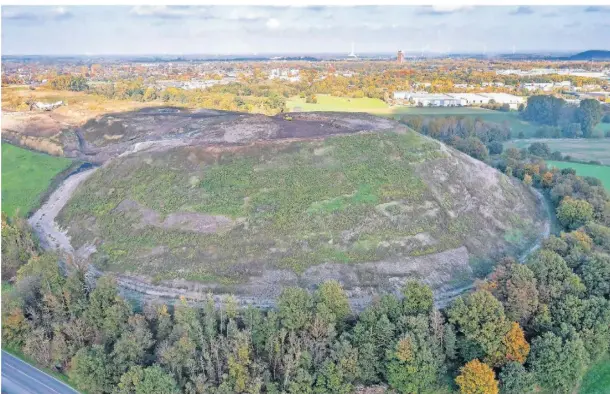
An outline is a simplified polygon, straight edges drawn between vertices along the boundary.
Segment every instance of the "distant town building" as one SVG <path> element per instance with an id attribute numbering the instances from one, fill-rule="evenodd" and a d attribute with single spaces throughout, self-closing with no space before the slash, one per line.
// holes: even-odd
<path id="1" fill-rule="evenodd" d="M 411 104 L 417 106 L 432 106 L 436 107 L 459 106 L 486 105 L 493 101 L 498 104 L 509 104 L 511 109 L 518 109 L 519 105 L 526 102 L 525 98 L 504 93 L 483 93 L 479 94 L 469 93 L 459 93 L 433 94 L 425 92 L 414 92 L 398 91 L 393 94 L 395 100 L 407 101 Z"/>
<path id="2" fill-rule="evenodd" d="M 397 63 L 402 64 L 404 61 L 404 52 L 403 54 L 402 50 L 399 50 L 397 54 Z"/>

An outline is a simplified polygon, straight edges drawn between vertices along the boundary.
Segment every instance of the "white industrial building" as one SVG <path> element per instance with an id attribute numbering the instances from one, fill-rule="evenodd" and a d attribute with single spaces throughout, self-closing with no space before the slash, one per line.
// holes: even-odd
<path id="1" fill-rule="evenodd" d="M 451 106 L 468 106 L 489 104 L 492 99 L 495 103 L 502 104 L 509 104 L 511 109 L 517 109 L 520 103 L 525 103 L 526 98 L 504 93 L 483 93 L 479 94 L 469 93 L 458 93 L 436 94 L 421 92 L 415 92 L 397 91 L 393 96 L 395 100 L 407 101 L 416 106 L 440 106 L 444 107 Z"/>
<path id="2" fill-rule="evenodd" d="M 471 105 L 488 104 L 490 99 L 482 95 L 473 93 L 449 93 L 449 95 L 457 99 L 461 100 L 461 105 L 466 105 L 470 106 Z"/>
<path id="3" fill-rule="evenodd" d="M 441 107 L 454 106 L 458 106 L 462 105 L 460 100 L 446 94 L 435 94 L 423 92 L 394 92 L 394 98 L 398 100 L 407 100 L 413 104 L 417 106 L 432 106 Z"/>

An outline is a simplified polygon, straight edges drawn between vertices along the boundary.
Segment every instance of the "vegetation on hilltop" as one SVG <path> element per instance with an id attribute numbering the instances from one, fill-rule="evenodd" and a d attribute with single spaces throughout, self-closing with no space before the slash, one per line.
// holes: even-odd
<path id="1" fill-rule="evenodd" d="M 115 160 L 99 170 L 83 184 L 60 214 L 60 222 L 69 232 L 76 247 L 95 238 L 102 240 L 96 255 L 97 263 L 107 269 L 123 272 L 138 272 L 162 279 L 178 276 L 199 281 L 229 283 L 239 282 L 266 269 L 288 269 L 299 272 L 323 263 L 352 263 L 377 261 L 398 256 L 417 256 L 440 252 L 470 243 L 469 236 L 486 242 L 472 242 L 471 253 L 483 255 L 492 244 L 521 248 L 533 238 L 531 222 L 521 219 L 521 209 L 531 213 L 536 204 L 509 183 L 496 185 L 492 174 L 491 186 L 460 182 L 463 176 L 457 173 L 434 192 L 429 188 L 436 178 L 435 171 L 457 171 L 449 167 L 449 162 L 465 163 L 441 151 L 438 144 L 409 131 L 403 134 L 388 132 L 329 137 L 323 140 L 262 143 L 234 149 L 176 148 L 161 152 L 136 154 Z M 485 226 L 476 212 L 464 212 L 456 218 L 446 211 L 462 210 L 458 189 L 450 190 L 453 185 L 468 189 L 474 199 L 488 187 L 500 187 L 504 200 L 489 203 L 494 216 L 520 235 L 508 242 L 504 238 L 506 228 L 479 232 Z M 213 220 L 224 224 L 209 232 L 167 223 L 178 215 L 191 223 Z M 426 214 L 411 212 L 424 206 Z M 443 200 L 433 197 L 439 193 Z"/>

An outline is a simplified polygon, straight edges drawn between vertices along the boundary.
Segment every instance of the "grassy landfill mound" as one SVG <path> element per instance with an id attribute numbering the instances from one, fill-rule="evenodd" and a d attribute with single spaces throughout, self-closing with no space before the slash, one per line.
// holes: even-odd
<path id="1" fill-rule="evenodd" d="M 169 285 L 194 286 L 210 284 L 200 288 L 220 292 L 275 295 L 286 285 L 312 286 L 329 277 L 339 279 L 350 289 L 392 289 L 399 287 L 394 278 L 419 277 L 436 287 L 472 275 L 471 261 L 490 257 L 492 252 L 524 249 L 540 232 L 537 201 L 527 188 L 482 163 L 383 118 L 385 131 L 370 129 L 353 135 L 351 127 L 361 121 L 374 122 L 376 118 L 361 114 L 312 116 L 303 119 L 302 131 L 311 125 L 313 134 L 308 138 L 289 132 L 296 124 L 276 119 L 276 139 L 256 127 L 245 128 L 243 119 L 227 118 L 226 129 L 243 136 L 243 130 L 253 130 L 267 137 L 234 144 L 185 143 L 120 155 L 107 162 L 79 187 L 58 218 L 63 228 L 67 228 L 75 248 L 94 243 L 97 249 L 92 257 L 98 268 L 149 279 Z M 313 132 L 313 126 L 343 135 L 322 135 Z M 246 117 L 265 124 L 269 119 Z M 95 137 L 101 132 L 91 129 L 88 134 Z M 105 148 L 113 144 L 113 140 L 104 140 Z M 396 128 L 388 131 L 388 121 Z M 184 125 L 185 134 L 193 131 Z"/>

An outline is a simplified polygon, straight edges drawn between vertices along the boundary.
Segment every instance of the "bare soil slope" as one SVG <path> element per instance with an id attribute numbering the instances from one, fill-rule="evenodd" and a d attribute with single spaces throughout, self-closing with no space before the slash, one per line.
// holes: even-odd
<path id="1" fill-rule="evenodd" d="M 214 111 L 191 112 L 168 108 L 102 116 L 77 129 L 79 144 L 73 151 L 105 164 L 85 181 L 60 213 L 58 222 L 67 230 L 75 250 L 86 245 L 97 268 L 118 273 L 133 288 L 167 296 L 181 294 L 196 299 L 208 290 L 218 294 L 234 293 L 247 300 L 273 300 L 286 285 L 312 287 L 331 277 L 344 283 L 354 302 L 365 302 L 380 291 L 396 291 L 408 278 L 418 278 L 438 289 L 448 289 L 472 278 L 474 262 L 492 259 L 503 253 L 524 251 L 542 231 L 544 222 L 537 199 L 526 187 L 478 161 L 389 120 L 363 114 L 303 113 L 271 117 Z"/>

